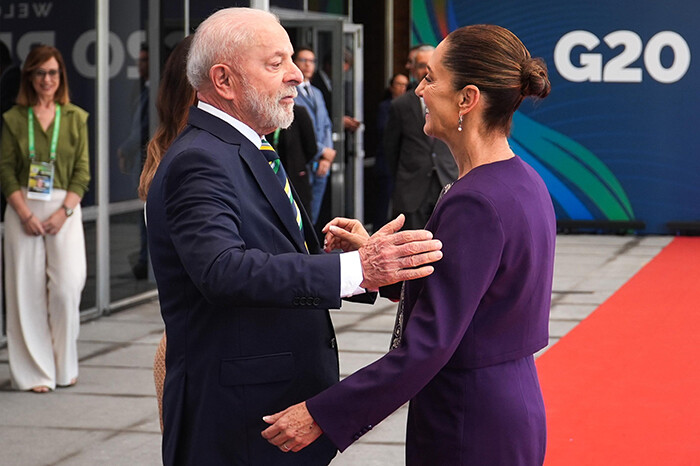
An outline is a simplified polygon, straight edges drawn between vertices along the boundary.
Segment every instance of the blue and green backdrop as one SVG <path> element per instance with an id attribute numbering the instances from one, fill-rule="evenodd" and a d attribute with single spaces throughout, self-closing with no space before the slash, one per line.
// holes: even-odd
<path id="1" fill-rule="evenodd" d="M 654 1 L 606 0 L 532 0 L 528 2 L 507 0 L 412 0 L 412 44 L 427 43 L 435 45 L 454 29 L 471 24 L 492 23 L 508 28 L 520 38 L 533 55 L 544 58 L 548 66 L 553 89 L 547 100 L 523 104 L 515 116 L 510 142 L 515 152 L 534 167 L 547 183 L 559 220 L 642 221 L 647 225 L 644 233 L 667 233 L 666 223 L 673 221 L 700 221 L 700 117 L 700 77 L 692 54 L 698 50 L 700 35 L 697 21 L 700 16 L 700 3 L 681 0 Z"/>

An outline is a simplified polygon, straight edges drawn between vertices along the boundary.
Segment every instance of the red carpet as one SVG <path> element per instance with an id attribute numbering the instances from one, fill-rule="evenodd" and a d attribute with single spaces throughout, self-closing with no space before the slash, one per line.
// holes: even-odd
<path id="1" fill-rule="evenodd" d="M 678 237 L 586 319 L 539 358 L 537 364 L 548 416 L 548 440 L 545 466 L 633 466 L 700 465 L 700 238 Z"/>

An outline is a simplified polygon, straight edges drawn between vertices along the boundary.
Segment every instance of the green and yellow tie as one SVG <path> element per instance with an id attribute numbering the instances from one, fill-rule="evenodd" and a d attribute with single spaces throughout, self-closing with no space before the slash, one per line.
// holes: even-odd
<path id="1" fill-rule="evenodd" d="M 262 138 L 260 149 L 265 156 L 270 166 L 283 187 L 284 191 L 288 198 L 297 222 L 299 229 L 303 236 L 303 224 L 300 210 L 293 196 L 289 180 L 278 156 L 271 144 L 264 138 Z"/>

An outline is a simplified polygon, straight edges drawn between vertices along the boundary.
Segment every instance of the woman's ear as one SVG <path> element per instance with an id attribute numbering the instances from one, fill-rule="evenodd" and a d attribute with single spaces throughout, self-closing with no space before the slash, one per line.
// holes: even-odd
<path id="1" fill-rule="evenodd" d="M 219 96 L 226 100 L 234 100 L 236 93 L 236 86 L 237 82 L 231 69 L 227 64 L 215 64 L 209 71 L 210 80 L 213 87 Z"/>
<path id="2" fill-rule="evenodd" d="M 460 114 L 465 114 L 469 112 L 479 103 L 480 99 L 480 92 L 478 88 L 474 85 L 469 84 L 460 90 L 458 95 L 459 99 Z"/>

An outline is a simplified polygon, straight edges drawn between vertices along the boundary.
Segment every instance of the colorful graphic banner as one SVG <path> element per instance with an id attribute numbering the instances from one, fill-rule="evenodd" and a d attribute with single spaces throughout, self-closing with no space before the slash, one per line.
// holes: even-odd
<path id="1" fill-rule="evenodd" d="M 700 3 L 671 0 L 666 2 L 611 0 L 565 0 L 555 3 L 539 0 L 529 2 L 472 0 L 412 0 L 412 40 L 414 44 L 423 43 L 437 44 L 451 31 L 464 25 L 486 23 L 497 24 L 512 30 L 535 56 L 542 57 L 547 63 L 553 88 L 551 95 L 539 103 L 525 103 L 515 115 L 511 143 L 515 152 L 537 169 L 548 185 L 559 220 L 643 221 L 647 228 L 640 233 L 668 233 L 667 222 L 700 222 L 700 165 L 697 109 L 700 105 L 700 77 L 692 56 L 700 44 L 700 32 L 695 24 L 700 15 Z"/>

